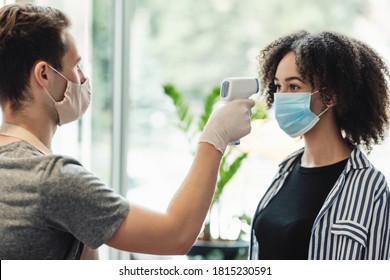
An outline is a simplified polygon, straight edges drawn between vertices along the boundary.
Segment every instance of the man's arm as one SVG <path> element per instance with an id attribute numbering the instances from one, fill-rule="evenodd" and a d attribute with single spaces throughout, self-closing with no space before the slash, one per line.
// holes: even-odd
<path id="1" fill-rule="evenodd" d="M 122 250 L 144 253 L 157 254 L 185 254 L 191 248 L 199 233 L 210 204 L 214 191 L 220 163 L 224 151 L 228 143 L 236 141 L 250 132 L 250 109 L 254 104 L 254 100 L 235 100 L 216 110 L 211 116 L 200 138 L 198 148 L 192 165 L 185 179 L 168 206 L 166 213 L 160 213 L 135 205 L 131 205 L 128 215 L 122 224 L 106 244 L 110 246 Z"/>
<path id="2" fill-rule="evenodd" d="M 131 205 L 129 213 L 127 217 L 123 223 L 107 244 L 112 247 L 123 250 L 136 252 L 156 254 L 185 254 L 191 247 L 198 235 L 208 209 L 215 187 L 219 164 L 222 154 L 211 145 L 206 143 L 200 143 L 192 166 L 186 178 L 174 196 L 169 205 L 166 213 L 161 213 L 149 210 L 137 205 Z"/>

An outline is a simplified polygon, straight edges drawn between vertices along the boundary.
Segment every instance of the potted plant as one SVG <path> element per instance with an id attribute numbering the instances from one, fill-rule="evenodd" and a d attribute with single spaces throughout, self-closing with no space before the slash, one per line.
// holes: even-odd
<path id="1" fill-rule="evenodd" d="M 220 87 L 218 86 L 214 87 L 206 96 L 203 102 L 203 111 L 197 119 L 189 110 L 189 105 L 184 102 L 183 95 L 171 84 L 166 84 L 163 86 L 164 92 L 173 102 L 178 119 L 178 126 L 187 136 L 191 143 L 196 139 L 203 130 L 212 112 L 214 106 L 219 99 L 220 91 Z M 221 161 L 215 192 L 211 203 L 209 212 L 219 204 L 221 196 L 228 183 L 238 171 L 242 163 L 249 154 L 233 147 L 228 147 Z M 231 248 L 233 246 L 228 246 L 226 242 L 221 245 L 221 237 L 212 238 L 210 231 L 210 224 L 214 221 L 207 216 L 204 227 L 198 239 L 199 240 L 193 249 L 200 249 L 201 246 L 195 247 L 200 244 L 209 244 L 205 247 L 219 248 L 219 250 Z M 262 119 L 266 118 L 266 110 L 264 104 L 260 103 L 257 103 L 252 113 L 252 119 Z M 244 215 L 239 217 L 243 223 L 250 224 L 250 218 Z M 217 257 L 227 257 L 226 255 L 229 251 Z M 206 251 L 213 253 L 213 251 L 211 249 Z M 208 241 L 213 241 L 210 246 Z M 238 245 L 242 247 L 242 242 Z M 215 245 L 219 243 L 219 247 Z"/>

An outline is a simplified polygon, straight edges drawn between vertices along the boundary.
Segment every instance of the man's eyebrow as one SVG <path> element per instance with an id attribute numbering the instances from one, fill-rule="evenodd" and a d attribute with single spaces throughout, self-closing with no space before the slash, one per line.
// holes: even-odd
<path id="1" fill-rule="evenodd" d="M 292 76 L 285 79 L 285 81 L 288 81 L 297 80 L 303 83 L 306 82 L 300 77 L 296 76 Z M 274 77 L 275 82 L 276 81 L 278 81 L 280 80 L 276 77 Z"/>

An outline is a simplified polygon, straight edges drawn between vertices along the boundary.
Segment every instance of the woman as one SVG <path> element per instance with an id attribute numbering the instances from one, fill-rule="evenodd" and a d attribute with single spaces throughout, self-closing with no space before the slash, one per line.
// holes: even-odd
<path id="1" fill-rule="evenodd" d="M 389 123 L 388 115 L 389 91 L 386 80 L 389 76 L 389 72 L 384 62 L 374 50 L 362 42 L 334 32 L 312 33 L 301 31 L 278 39 L 262 50 L 259 59 L 260 68 L 259 73 L 262 85 L 267 85 L 266 98 L 268 107 L 274 106 L 276 119 L 282 130 L 292 137 L 303 136 L 304 148 L 288 156 L 279 166 L 279 171 L 259 204 L 253 220 L 250 259 L 390 259 L 390 192 L 384 175 L 373 166 L 358 147 L 362 147 L 370 151 L 373 145 L 383 140 Z"/>

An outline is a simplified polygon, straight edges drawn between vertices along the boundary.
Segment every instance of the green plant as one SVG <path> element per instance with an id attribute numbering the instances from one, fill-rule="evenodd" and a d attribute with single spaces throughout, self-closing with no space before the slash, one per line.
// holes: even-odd
<path id="1" fill-rule="evenodd" d="M 176 88 L 171 84 L 166 84 L 163 86 L 165 95 L 171 98 L 175 107 L 178 118 L 178 126 L 182 131 L 186 133 L 190 141 L 193 141 L 204 128 L 212 112 L 215 103 L 219 100 L 220 88 L 219 86 L 213 88 L 206 96 L 203 102 L 203 112 L 198 118 L 197 125 L 195 122 L 195 118 L 191 113 L 189 109 L 189 105 L 185 103 L 182 93 L 178 92 Z M 248 154 L 232 147 L 228 147 L 221 161 L 215 192 L 211 204 L 210 209 L 218 202 L 226 186 L 236 173 L 240 167 L 244 159 L 246 158 Z M 261 104 L 257 104 L 252 114 L 252 119 L 264 119 L 266 116 L 266 112 L 265 107 Z M 207 232 L 205 239 L 209 239 Z M 207 230 L 207 224 L 206 226 L 206 232 Z"/>

